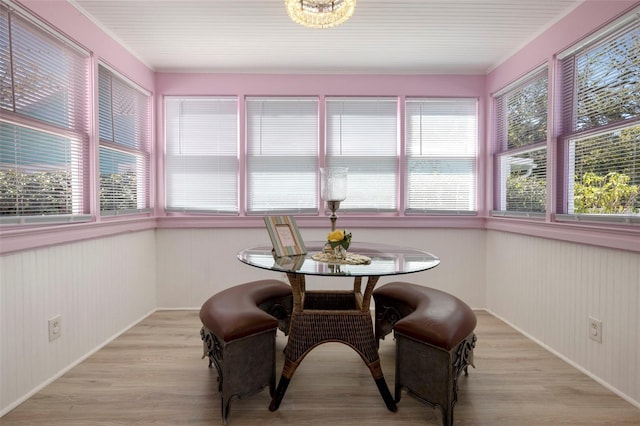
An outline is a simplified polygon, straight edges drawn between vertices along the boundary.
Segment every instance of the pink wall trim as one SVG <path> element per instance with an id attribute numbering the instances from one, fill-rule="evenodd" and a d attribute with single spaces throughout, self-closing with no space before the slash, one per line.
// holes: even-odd
<path id="1" fill-rule="evenodd" d="M 203 74 L 157 73 L 156 78 L 156 90 L 160 95 L 240 95 L 267 96 L 273 95 L 310 96 L 318 95 L 331 96 L 451 96 L 482 96 L 485 75 L 298 75 L 276 74 Z"/>
<path id="2" fill-rule="evenodd" d="M 477 216 L 440 216 L 380 217 L 342 216 L 340 218 L 340 225 L 350 229 L 365 228 L 424 229 L 433 228 L 444 229 L 485 229 L 485 219 Z M 239 217 L 235 216 L 219 217 L 165 217 L 157 218 L 157 229 L 163 229 L 226 228 L 265 228 L 263 216 L 251 216 Z M 327 228 L 329 221 L 329 217 L 305 216 L 294 215 L 297 225 L 301 228 Z"/>
<path id="3" fill-rule="evenodd" d="M 0 255 L 4 255 L 22 251 L 98 238 L 133 232 L 155 229 L 156 223 L 155 218 L 128 218 L 121 220 L 114 220 L 107 222 L 99 222 L 41 227 L 33 229 L 27 228 L 3 231 L 1 236 Z"/>
<path id="4" fill-rule="evenodd" d="M 425 229 L 483 229 L 522 234 L 531 236 L 636 252 L 640 252 L 640 229 L 631 226 L 623 227 L 597 227 L 580 224 L 535 222 L 506 218 L 485 218 L 476 216 L 462 217 L 435 216 L 421 217 L 395 217 L 373 218 L 350 217 L 340 216 L 341 224 L 350 229 L 364 228 Z M 22 251 L 133 232 L 163 229 L 264 228 L 263 217 L 192 217 L 172 217 L 125 219 L 106 222 L 45 227 L 45 228 L 16 230 L 3 232 L 0 244 L 0 255 L 7 255 Z M 327 217 L 296 216 L 296 221 L 301 228 L 327 228 Z"/>
<path id="5" fill-rule="evenodd" d="M 630 226 L 617 228 L 610 226 L 591 226 L 579 224 L 534 222 L 507 218 L 491 218 L 486 221 L 486 230 L 500 231 L 557 240 L 622 250 L 640 253 L 640 228 Z"/>

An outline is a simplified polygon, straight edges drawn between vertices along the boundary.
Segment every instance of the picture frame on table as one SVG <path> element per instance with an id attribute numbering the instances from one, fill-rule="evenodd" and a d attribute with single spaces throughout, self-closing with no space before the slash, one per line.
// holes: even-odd
<path id="1" fill-rule="evenodd" d="M 306 254 L 306 249 L 294 217 L 290 216 L 265 216 L 264 219 L 266 227 L 273 245 L 273 249 L 276 257 L 294 256 Z"/>
<path id="2" fill-rule="evenodd" d="M 284 271 L 291 272 L 300 270 L 303 265 L 306 258 L 307 257 L 303 254 L 300 255 L 275 257 L 275 262 L 278 267 Z"/>

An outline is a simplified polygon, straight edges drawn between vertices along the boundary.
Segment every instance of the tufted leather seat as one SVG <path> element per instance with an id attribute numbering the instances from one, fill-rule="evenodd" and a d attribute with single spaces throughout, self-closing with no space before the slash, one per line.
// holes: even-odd
<path id="1" fill-rule="evenodd" d="M 218 374 L 218 389 L 221 395 L 221 407 L 223 422 L 227 424 L 231 400 L 235 397 L 239 399 L 258 392 L 268 385 L 272 396 L 275 389 L 275 340 L 277 327 L 288 335 L 290 317 L 293 304 L 291 286 L 279 280 L 261 280 L 233 286 L 212 296 L 202 305 L 199 315 L 202 323 L 201 336 L 203 341 L 205 356 L 209 357 L 209 367 L 215 364 Z"/>
<path id="2" fill-rule="evenodd" d="M 396 381 L 395 398 L 398 403 L 403 388 L 420 401 L 441 409 L 444 426 L 453 424 L 453 408 L 457 399 L 457 379 L 463 370 L 466 375 L 468 365 L 473 365 L 473 350 L 476 340 L 474 332 L 477 322 L 475 314 L 464 302 L 454 296 L 440 290 L 405 282 L 393 282 L 380 287 L 373 292 L 375 304 L 375 331 L 378 341 L 393 330 L 396 341 Z"/>

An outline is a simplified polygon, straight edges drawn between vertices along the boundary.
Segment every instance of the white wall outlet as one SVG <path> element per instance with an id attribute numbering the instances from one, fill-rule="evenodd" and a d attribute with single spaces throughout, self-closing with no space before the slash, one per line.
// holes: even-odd
<path id="1" fill-rule="evenodd" d="M 49 341 L 52 341 L 60 337 L 62 332 L 62 328 L 61 315 L 58 315 L 48 320 Z"/>
<path id="2" fill-rule="evenodd" d="M 589 317 L 589 335 L 591 339 L 599 343 L 602 343 L 602 322 L 599 320 L 592 317 Z"/>

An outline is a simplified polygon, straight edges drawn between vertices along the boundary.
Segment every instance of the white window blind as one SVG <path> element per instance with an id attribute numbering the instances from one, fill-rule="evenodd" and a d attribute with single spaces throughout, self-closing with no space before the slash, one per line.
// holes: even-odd
<path id="1" fill-rule="evenodd" d="M 432 99 L 407 99 L 405 109 L 406 131 L 406 173 L 407 213 L 455 213 L 470 214 L 476 211 L 477 161 L 477 99 Z"/>
<path id="2" fill-rule="evenodd" d="M 548 87 L 547 67 L 535 70 L 495 96 L 496 113 L 495 122 L 496 133 L 495 146 L 497 172 L 495 176 L 496 210 L 509 214 L 541 214 L 546 211 L 547 189 L 547 151 L 546 147 L 547 137 Z"/>
<path id="3" fill-rule="evenodd" d="M 397 189 L 398 185 L 398 111 L 397 98 L 334 98 L 326 98 L 326 165 L 336 167 L 348 167 L 348 198 L 340 204 L 340 211 L 396 211 L 398 203 Z"/>
<path id="4" fill-rule="evenodd" d="M 318 211 L 318 98 L 276 97 L 270 98 L 248 97 L 246 101 L 247 119 L 247 213 L 252 214 L 283 213 L 314 213 Z"/>
<path id="5" fill-rule="evenodd" d="M 165 102 L 166 135 L 165 148 L 166 180 L 166 210 L 171 211 L 234 214 L 238 212 L 238 103 L 236 97 L 166 97 Z"/>
<path id="6" fill-rule="evenodd" d="M 638 17 L 640 9 L 636 9 L 633 13 L 606 30 L 597 38 L 566 55 L 562 55 L 562 139 L 566 145 L 564 191 L 560 191 L 558 203 L 561 212 L 590 219 L 614 220 L 640 216 L 640 21 Z"/>
<path id="7" fill-rule="evenodd" d="M 150 209 L 150 149 L 151 143 L 150 96 L 137 88 L 102 65 L 99 68 L 99 124 L 100 146 L 99 150 L 100 178 L 100 210 L 102 215 L 135 213 Z"/>
<path id="8" fill-rule="evenodd" d="M 23 223 L 57 221 L 89 220 L 88 185 L 88 110 L 89 53 L 33 17 L 8 7 L 3 2 L 0 6 L 0 87 L 2 116 L 0 120 L 0 217 L 3 223 Z"/>

